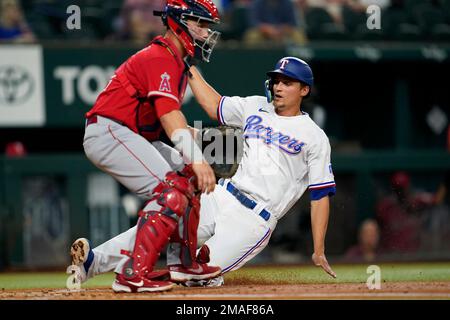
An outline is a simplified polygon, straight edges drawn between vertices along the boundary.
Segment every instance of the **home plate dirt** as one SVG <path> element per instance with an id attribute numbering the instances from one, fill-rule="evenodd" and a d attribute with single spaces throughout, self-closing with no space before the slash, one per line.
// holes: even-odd
<path id="1" fill-rule="evenodd" d="M 178 286 L 169 291 L 160 293 L 145 293 L 135 294 L 123 293 L 117 294 L 107 287 L 92 288 L 75 291 L 64 289 L 37 289 L 15 290 L 1 290 L 0 295 L 0 300 L 16 299 L 25 300 L 117 300 L 121 299 L 128 300 L 220 300 L 253 300 L 257 299 L 278 300 L 327 299 L 405 299 L 450 299 L 450 282 L 391 282 L 382 284 L 380 289 L 369 290 L 365 283 L 323 284 L 270 285 L 266 284 L 232 284 L 216 288 L 189 288 Z"/>

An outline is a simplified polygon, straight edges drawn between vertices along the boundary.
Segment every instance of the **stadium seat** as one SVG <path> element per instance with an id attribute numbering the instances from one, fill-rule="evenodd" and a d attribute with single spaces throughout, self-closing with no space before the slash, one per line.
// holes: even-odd
<path id="1" fill-rule="evenodd" d="M 355 32 L 358 27 L 359 26 L 363 24 L 365 25 L 367 21 L 367 17 L 365 13 L 361 12 L 357 12 L 355 11 L 351 8 L 345 5 L 342 8 L 342 16 L 344 25 L 347 31 L 351 34 Z"/>
<path id="2" fill-rule="evenodd" d="M 444 13 L 440 7 L 434 6 L 429 3 L 424 3 L 414 7 L 411 13 L 414 21 L 419 27 L 424 35 L 424 39 L 429 40 L 433 39 L 436 40 L 438 36 L 446 37 L 450 26 L 446 22 L 446 18 Z"/>
<path id="3" fill-rule="evenodd" d="M 59 1 L 45 0 L 35 0 L 33 14 L 30 18 L 30 23 L 40 39 L 49 40 L 57 40 L 64 39 L 63 30 L 65 27 L 65 23 L 67 15 L 66 11 L 67 7 L 71 4 L 70 1 L 64 0 Z"/>
<path id="4" fill-rule="evenodd" d="M 308 8 L 305 13 L 306 27 L 306 31 L 309 39 L 335 40 L 339 40 L 344 39 L 347 37 L 345 28 L 335 23 L 333 19 L 329 13 L 323 8 L 314 7 L 312 8 Z"/>
<path id="5" fill-rule="evenodd" d="M 426 5 L 430 5 L 432 0 L 403 0 L 403 6 L 406 11 L 406 12 L 410 13 L 410 12 L 414 11 L 417 6 Z"/>
<path id="6" fill-rule="evenodd" d="M 344 26 L 339 25 L 335 23 L 326 23 L 322 25 L 321 29 L 321 33 L 320 35 L 321 39 L 328 40 L 344 40 L 348 39 L 348 34 L 345 29 Z"/>
<path id="7" fill-rule="evenodd" d="M 80 41 L 78 40 L 84 41 L 82 40 L 87 41 L 99 39 L 100 37 L 97 26 L 90 23 L 84 22 L 83 23 L 82 28 L 78 30 L 70 30 L 66 28 L 63 29 L 63 33 L 65 40 Z"/>
<path id="8" fill-rule="evenodd" d="M 243 6 L 238 6 L 233 8 L 231 21 L 232 25 L 236 31 L 236 35 L 235 35 L 237 39 L 241 39 L 245 31 L 247 30 L 248 26 L 248 12 L 249 8 L 247 6 L 241 5 Z"/>
<path id="9" fill-rule="evenodd" d="M 248 28 L 248 23 L 249 7 L 246 5 L 233 5 L 229 10 L 229 22 L 220 24 L 217 29 L 222 32 L 221 38 L 224 40 L 241 40 L 245 32 Z"/>
<path id="10" fill-rule="evenodd" d="M 122 4 L 121 2 L 113 1 L 107 1 L 109 2 L 104 2 L 102 6 L 102 18 L 100 24 L 102 31 L 105 36 L 106 37 L 113 34 L 115 31 L 113 27 L 114 21 L 115 18 L 119 17 L 120 14 L 122 9 Z"/>
<path id="11" fill-rule="evenodd" d="M 85 24 L 87 24 L 89 28 L 94 27 L 94 32 L 93 37 L 94 35 L 96 39 L 100 39 L 103 38 L 107 35 L 108 31 L 104 29 L 103 21 L 104 19 L 104 14 L 101 8 L 99 7 L 87 7 L 84 9 L 82 21 L 83 21 L 83 29 Z"/>
<path id="12" fill-rule="evenodd" d="M 47 20 L 46 17 L 36 17 L 29 15 L 31 16 L 27 16 L 27 20 L 28 24 L 38 40 L 48 40 L 58 38 L 58 36 L 51 25 Z"/>
<path id="13" fill-rule="evenodd" d="M 438 24 L 434 26 L 433 26 L 430 32 L 430 39 L 434 41 L 443 42 L 450 42 L 450 25 L 448 24 Z"/>
<path id="14" fill-rule="evenodd" d="M 385 39 L 385 30 L 383 24 L 383 20 L 384 16 L 382 15 L 381 25 L 381 29 L 369 29 L 367 26 L 367 16 L 365 12 L 358 12 L 347 6 L 343 6 L 342 10 L 342 14 L 343 20 L 345 27 L 349 33 L 351 39 L 358 40 L 366 40 L 370 41 L 383 40 Z"/>
<path id="15" fill-rule="evenodd" d="M 416 25 L 409 22 L 409 18 L 407 13 L 403 10 L 399 8 L 389 8 L 382 12 L 382 29 L 385 30 L 385 35 L 386 39 L 392 40 L 403 41 L 415 41 L 421 39 L 421 33 L 420 28 Z"/>
<path id="16" fill-rule="evenodd" d="M 397 26 L 391 35 L 392 40 L 405 41 L 420 41 L 423 37 L 422 33 L 423 34 L 418 26 L 413 24 L 407 23 L 402 23 Z"/>
<path id="17" fill-rule="evenodd" d="M 444 14 L 445 15 L 446 23 L 450 23 L 450 0 L 440 0 L 440 7 L 441 7 Z"/>

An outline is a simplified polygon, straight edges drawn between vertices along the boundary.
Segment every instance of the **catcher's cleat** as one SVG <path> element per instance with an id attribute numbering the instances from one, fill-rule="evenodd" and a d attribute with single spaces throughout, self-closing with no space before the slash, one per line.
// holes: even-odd
<path id="1" fill-rule="evenodd" d="M 186 287 L 219 287 L 223 285 L 224 285 L 224 281 L 223 276 L 217 276 L 217 277 L 207 280 L 203 280 L 193 281 L 195 280 L 187 281 L 180 284 Z"/>
<path id="2" fill-rule="evenodd" d="M 72 265 L 75 265 L 79 267 L 79 272 L 76 273 L 77 277 L 80 282 L 85 282 L 87 279 L 87 274 L 94 260 L 94 253 L 91 248 L 89 240 L 85 238 L 80 238 L 75 240 L 72 245 L 70 250 L 70 254 L 72 259 Z"/>
<path id="3" fill-rule="evenodd" d="M 171 281 L 181 283 L 191 280 L 205 280 L 213 278 L 217 276 L 221 273 L 221 268 L 216 266 L 209 266 L 205 263 L 201 264 L 194 261 L 191 267 L 185 267 L 181 264 L 173 265 L 168 266 L 169 272 L 170 270 Z"/>
<path id="4" fill-rule="evenodd" d="M 167 281 L 152 281 L 141 277 L 136 275 L 135 277 L 125 279 L 122 274 L 117 274 L 115 280 L 112 285 L 113 291 L 117 293 L 132 293 L 151 292 L 158 292 L 171 290 L 175 284 L 171 282 Z"/>

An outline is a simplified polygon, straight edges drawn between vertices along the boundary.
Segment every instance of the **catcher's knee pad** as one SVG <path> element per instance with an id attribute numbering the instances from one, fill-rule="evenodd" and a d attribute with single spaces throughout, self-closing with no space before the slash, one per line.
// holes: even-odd
<path id="1" fill-rule="evenodd" d="M 179 217 L 183 216 L 191 203 L 195 197 L 195 188 L 192 182 L 188 178 L 181 176 L 175 172 L 168 172 L 165 177 L 165 181 L 162 182 L 153 190 L 154 196 L 150 201 L 155 200 L 163 208 L 162 210 L 167 216 L 174 212 Z"/>

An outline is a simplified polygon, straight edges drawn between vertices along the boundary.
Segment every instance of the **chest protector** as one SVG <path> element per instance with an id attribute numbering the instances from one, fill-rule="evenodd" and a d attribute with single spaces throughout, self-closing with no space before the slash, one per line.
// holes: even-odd
<path id="1" fill-rule="evenodd" d="M 136 100 L 137 104 L 136 109 L 136 123 L 137 133 L 144 137 L 149 141 L 161 140 L 161 138 L 165 133 L 157 116 L 152 99 L 150 99 L 146 96 L 141 94 L 132 84 L 124 72 L 120 72 L 115 74 L 118 80 L 129 95 Z M 179 84 L 178 92 L 185 90 L 188 70 L 189 66 L 185 65 L 185 69 L 182 74 Z M 153 40 L 150 45 L 160 45 L 166 49 L 175 57 L 176 55 L 167 44 L 159 40 Z"/>

